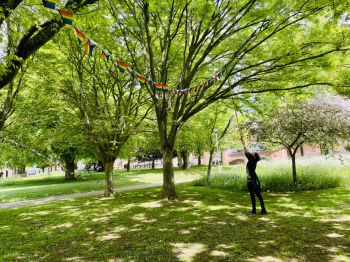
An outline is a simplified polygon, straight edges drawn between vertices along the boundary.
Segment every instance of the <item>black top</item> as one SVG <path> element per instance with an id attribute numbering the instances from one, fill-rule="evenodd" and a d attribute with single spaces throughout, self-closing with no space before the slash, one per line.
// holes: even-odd
<path id="1" fill-rule="evenodd" d="M 248 179 L 248 181 L 257 180 L 257 175 L 255 171 L 256 169 L 257 162 L 260 161 L 260 157 L 258 153 L 255 153 L 255 157 L 252 153 L 249 152 L 245 152 L 245 156 L 247 157 L 248 161 L 246 167 Z"/>

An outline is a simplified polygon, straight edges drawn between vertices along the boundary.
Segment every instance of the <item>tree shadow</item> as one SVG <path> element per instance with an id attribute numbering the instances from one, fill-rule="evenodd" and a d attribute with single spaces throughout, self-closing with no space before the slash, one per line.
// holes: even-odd
<path id="1" fill-rule="evenodd" d="M 178 191 L 180 198 L 177 202 L 160 200 L 161 189 L 152 189 L 120 193 L 114 198 L 91 197 L 24 208 L 6 209 L 0 215 L 1 220 L 0 229 L 0 258 L 5 261 L 148 261 L 349 261 L 350 231 L 350 188 L 343 188 L 299 193 L 279 194 L 264 194 L 269 212 L 267 216 L 248 216 L 244 214 L 249 208 L 249 195 L 245 193 L 187 186 L 179 186 Z"/>

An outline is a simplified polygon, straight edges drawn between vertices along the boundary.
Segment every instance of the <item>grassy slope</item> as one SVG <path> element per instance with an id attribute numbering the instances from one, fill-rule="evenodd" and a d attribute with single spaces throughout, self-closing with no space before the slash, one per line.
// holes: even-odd
<path id="1" fill-rule="evenodd" d="M 82 175 L 90 180 L 80 179 L 77 181 L 69 182 L 65 181 L 63 175 L 59 176 L 42 176 L 14 179 L 0 179 L 0 203 L 9 202 L 53 196 L 63 195 L 98 190 L 103 190 L 104 186 L 104 173 L 90 173 Z M 131 170 L 130 172 L 118 170 L 114 172 L 115 187 L 122 187 L 134 185 L 162 182 L 162 172 L 160 169 L 156 170 L 139 170 Z M 200 168 L 195 168 L 187 171 L 175 170 L 175 180 L 187 180 L 199 176 L 206 167 L 202 167 Z"/>
<path id="2" fill-rule="evenodd" d="M 350 261 L 350 188 L 343 188 L 287 194 L 264 194 L 269 212 L 268 216 L 247 216 L 243 213 L 249 209 L 249 199 L 247 193 L 180 185 L 178 189 L 180 201 L 172 202 L 160 201 L 160 188 L 120 193 L 115 199 L 92 197 L 48 204 L 40 206 L 0 210 L 0 261 L 180 261 L 275 261 L 314 261 Z"/>

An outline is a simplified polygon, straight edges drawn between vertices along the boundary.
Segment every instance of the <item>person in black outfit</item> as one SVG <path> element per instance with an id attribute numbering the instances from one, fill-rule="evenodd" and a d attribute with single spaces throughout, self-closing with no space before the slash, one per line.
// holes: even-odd
<path id="1" fill-rule="evenodd" d="M 258 153 L 251 153 L 247 147 L 244 147 L 245 156 L 247 157 L 248 161 L 246 166 L 247 178 L 248 192 L 249 190 L 251 200 L 252 208 L 251 212 L 248 213 L 251 214 L 256 214 L 256 207 L 255 194 L 258 198 L 261 206 L 261 213 L 262 215 L 267 214 L 267 213 L 261 193 L 261 186 L 257 175 L 255 171 L 257 164 L 258 161 L 260 161 L 260 157 Z"/>

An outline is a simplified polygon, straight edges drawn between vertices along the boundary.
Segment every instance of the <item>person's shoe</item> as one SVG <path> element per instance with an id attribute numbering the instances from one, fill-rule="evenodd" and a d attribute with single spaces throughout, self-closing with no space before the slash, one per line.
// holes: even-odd
<path id="1" fill-rule="evenodd" d="M 246 213 L 248 215 L 252 215 L 256 214 L 256 210 L 252 210 Z"/>
<path id="2" fill-rule="evenodd" d="M 263 210 L 259 213 L 262 215 L 267 215 L 267 211 L 265 210 Z"/>

